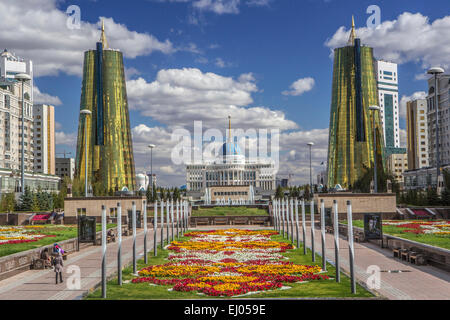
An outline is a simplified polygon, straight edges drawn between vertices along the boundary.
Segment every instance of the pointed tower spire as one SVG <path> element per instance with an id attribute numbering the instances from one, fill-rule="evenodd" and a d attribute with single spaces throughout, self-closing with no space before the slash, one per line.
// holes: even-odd
<path id="1" fill-rule="evenodd" d="M 353 45 L 354 43 L 355 38 L 356 40 L 356 33 L 355 28 L 354 17 L 352 14 L 352 27 L 349 39 L 348 41 L 348 45 Z"/>
<path id="2" fill-rule="evenodd" d="M 102 23 L 101 36 L 100 41 L 102 42 L 103 48 L 104 49 L 108 48 L 108 45 L 105 33 L 104 21 L 102 18 Z"/>
<path id="3" fill-rule="evenodd" d="M 231 117 L 229 114 L 228 118 L 229 122 L 229 135 L 228 139 L 231 143 Z"/>

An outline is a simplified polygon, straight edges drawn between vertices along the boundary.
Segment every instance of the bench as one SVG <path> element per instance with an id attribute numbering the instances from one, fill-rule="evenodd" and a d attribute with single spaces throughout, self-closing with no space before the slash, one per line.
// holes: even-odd
<path id="1" fill-rule="evenodd" d="M 236 218 L 235 220 L 234 218 L 233 224 L 238 225 L 244 225 L 248 224 L 248 219 L 246 218 Z"/>
<path id="2" fill-rule="evenodd" d="M 266 219 L 264 218 L 256 218 L 252 220 L 251 223 L 251 224 L 255 224 L 266 225 L 267 223 Z"/>
<path id="3" fill-rule="evenodd" d="M 426 263 L 426 259 L 424 255 L 418 252 L 411 252 L 409 256 L 409 262 L 413 264 L 420 265 L 425 265 Z"/>
<path id="4" fill-rule="evenodd" d="M 393 257 L 396 258 L 400 258 L 400 248 L 396 247 L 398 248 L 394 248 L 393 251 Z"/>
<path id="5" fill-rule="evenodd" d="M 228 223 L 228 219 L 226 218 L 215 218 L 214 220 L 214 224 L 217 225 L 227 225 Z"/>
<path id="6" fill-rule="evenodd" d="M 333 234 L 334 232 L 334 228 L 330 226 L 326 226 L 325 229 L 326 233 L 330 233 Z"/>
<path id="7" fill-rule="evenodd" d="M 403 261 L 408 261 L 409 253 L 410 251 L 407 249 L 401 249 L 400 252 L 400 259 Z"/>
<path id="8" fill-rule="evenodd" d="M 198 225 L 209 225 L 210 223 L 209 224 L 209 219 L 207 218 L 198 218 L 196 219 L 195 220 L 195 224 Z"/>
<path id="9" fill-rule="evenodd" d="M 360 243 L 358 242 L 363 242 L 364 240 L 364 234 L 362 233 L 357 233 L 355 234 L 354 235 L 354 241 Z"/>

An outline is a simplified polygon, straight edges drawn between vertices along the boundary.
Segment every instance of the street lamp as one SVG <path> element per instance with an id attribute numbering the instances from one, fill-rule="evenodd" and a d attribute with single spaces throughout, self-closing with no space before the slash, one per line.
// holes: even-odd
<path id="1" fill-rule="evenodd" d="M 377 185 L 377 143 L 376 138 L 375 119 L 375 111 L 380 111 L 381 108 L 378 106 L 369 106 L 369 110 L 372 110 L 373 112 L 373 125 L 374 145 L 374 192 L 376 193 L 378 192 Z"/>
<path id="2" fill-rule="evenodd" d="M 84 133 L 85 137 L 85 182 L 85 197 L 89 196 L 88 195 L 88 169 L 87 144 L 87 116 L 92 114 L 92 112 L 91 111 L 87 109 L 84 109 L 80 111 L 80 115 L 84 115 L 85 119 L 84 123 L 85 131 Z"/>
<path id="3" fill-rule="evenodd" d="M 439 183 L 440 169 L 440 160 L 439 139 L 439 116 L 438 95 L 438 83 L 437 79 L 438 75 L 444 73 L 444 69 L 443 69 L 439 67 L 433 67 L 428 70 L 427 73 L 432 75 L 434 76 L 435 84 L 434 88 L 435 100 L 436 123 L 436 162 L 437 176 L 436 178 L 437 188 Z"/>
<path id="4" fill-rule="evenodd" d="M 310 156 L 310 192 L 311 196 L 313 194 L 312 183 L 312 165 L 311 158 L 312 160 L 311 156 L 312 150 L 311 152 L 312 147 L 314 144 L 313 142 L 309 142 L 307 145 L 309 146 Z"/>
<path id="5" fill-rule="evenodd" d="M 14 78 L 18 81 L 22 83 L 22 106 L 21 113 L 22 111 L 21 120 L 22 129 L 21 132 L 22 134 L 21 147 L 21 192 L 23 195 L 25 187 L 24 168 L 24 152 L 25 154 L 24 145 L 24 137 L 25 139 L 24 130 L 24 104 L 25 106 L 24 83 L 27 81 L 31 80 L 31 76 L 27 74 L 23 73 L 18 73 L 20 74 L 16 74 Z"/>
<path id="6" fill-rule="evenodd" d="M 149 184 L 150 182 L 151 184 L 151 192 L 153 198 L 153 180 L 152 163 L 152 154 L 153 148 L 157 147 L 153 144 L 149 144 L 148 147 L 150 148 L 151 152 L 151 175 Z"/>

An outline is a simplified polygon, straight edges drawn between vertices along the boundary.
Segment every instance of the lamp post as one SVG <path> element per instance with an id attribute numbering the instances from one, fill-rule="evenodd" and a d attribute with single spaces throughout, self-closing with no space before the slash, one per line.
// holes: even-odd
<path id="1" fill-rule="evenodd" d="M 90 110 L 86 109 L 82 109 L 80 112 L 81 115 L 84 115 L 85 119 L 84 123 L 85 131 L 84 133 L 85 137 L 85 182 L 85 197 L 89 196 L 88 195 L 88 168 L 87 143 L 87 116 L 92 114 L 92 112 Z"/>
<path id="2" fill-rule="evenodd" d="M 312 154 L 311 156 L 312 152 L 312 147 L 314 144 L 313 142 L 309 142 L 307 145 L 309 146 L 310 156 L 310 194 L 313 195 L 312 182 Z"/>
<path id="3" fill-rule="evenodd" d="M 151 152 L 151 175 L 149 184 L 150 182 L 151 184 L 151 188 L 152 196 L 153 198 L 153 180 L 152 163 L 152 154 L 153 148 L 157 147 L 153 144 L 149 144 L 148 147 L 150 148 Z"/>
<path id="4" fill-rule="evenodd" d="M 434 76 L 435 84 L 434 88 L 435 100 L 436 125 L 436 165 L 437 175 L 436 179 L 437 187 L 438 187 L 440 172 L 440 160 L 439 139 L 439 116 L 438 95 L 438 78 L 437 80 L 438 75 L 444 73 L 444 69 L 443 69 L 439 67 L 433 67 L 428 70 L 427 73 L 430 74 Z"/>
<path id="5" fill-rule="evenodd" d="M 25 103 L 24 86 L 25 82 L 31 80 L 31 76 L 27 74 L 23 73 L 20 73 L 15 75 L 16 80 L 21 82 L 22 84 L 22 104 L 21 113 L 22 111 L 21 120 L 21 124 L 22 128 L 21 133 L 22 133 L 21 146 L 21 192 L 23 195 L 25 190 L 24 165 L 24 152 L 25 154 L 24 145 L 24 137 L 25 139 L 24 130 L 24 119 Z"/>
<path id="6" fill-rule="evenodd" d="M 373 125 L 374 145 L 374 193 L 378 193 L 377 186 L 377 143 L 376 138 L 375 119 L 375 111 L 380 111 L 381 108 L 378 106 L 369 106 L 369 110 L 372 110 L 373 112 Z"/>

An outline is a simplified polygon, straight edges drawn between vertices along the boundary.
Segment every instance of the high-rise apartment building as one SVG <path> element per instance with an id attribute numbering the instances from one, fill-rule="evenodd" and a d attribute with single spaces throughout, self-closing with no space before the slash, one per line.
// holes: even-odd
<path id="1" fill-rule="evenodd" d="M 34 122 L 34 171 L 41 173 L 55 175 L 55 123 L 54 106 L 43 104 L 38 104 L 33 106 Z"/>
<path id="2" fill-rule="evenodd" d="M 398 75 L 397 64 L 391 62 L 387 62 L 382 60 L 375 61 L 377 76 L 377 84 L 379 104 L 381 108 L 381 118 L 383 126 L 384 137 L 384 141 L 387 153 L 391 148 L 400 148 L 399 112 L 398 83 Z"/>
<path id="3" fill-rule="evenodd" d="M 408 164 L 408 170 L 414 170 L 429 166 L 428 151 L 428 133 L 427 110 L 427 100 L 423 99 L 416 100 L 407 102 L 406 116 L 407 126 L 407 142 Z"/>
<path id="4" fill-rule="evenodd" d="M 20 59 L 5 49 L 0 55 L 0 167 L 21 172 L 22 142 L 22 83 L 15 80 L 15 75 L 21 73 L 25 73 L 32 77 L 33 75 L 33 66 L 32 61 Z M 24 161 L 24 171 L 33 171 L 34 150 L 33 147 L 33 93 L 32 86 L 33 80 L 24 83 Z"/>
<path id="5" fill-rule="evenodd" d="M 79 121 L 77 145 L 75 183 L 83 188 L 81 194 L 84 190 L 84 183 L 86 175 L 95 195 L 113 194 L 118 191 L 136 191 L 136 179 L 130 123 L 122 51 L 108 48 L 103 25 L 101 39 L 96 46 L 96 50 L 89 50 L 85 52 L 84 57 L 83 76 L 80 109 L 86 109 L 91 111 L 91 115 L 81 114 Z M 87 173 L 85 169 L 86 159 L 88 164 Z M 74 192 L 81 191 L 74 188 Z"/>
<path id="6" fill-rule="evenodd" d="M 450 124 L 450 75 L 442 74 L 438 76 L 438 88 L 436 91 L 435 85 L 434 76 L 428 80 L 428 84 L 427 107 L 428 137 L 429 162 L 431 166 L 436 167 L 436 115 L 435 96 L 437 90 L 438 93 L 439 125 L 439 138 L 440 162 L 442 167 L 450 163 L 450 132 L 449 128 Z"/>
<path id="7" fill-rule="evenodd" d="M 374 65 L 373 48 L 361 45 L 360 39 L 356 37 L 354 21 L 347 46 L 334 50 L 334 58 L 332 96 L 330 118 L 328 156 L 328 187 L 333 188 L 337 185 L 347 188 L 374 167 L 374 132 L 373 123 L 375 119 L 375 130 L 377 138 L 377 167 L 380 171 L 384 166 L 384 148 L 383 131 L 380 112 L 368 110 L 370 106 L 378 105 L 376 70 Z"/>
<path id="8" fill-rule="evenodd" d="M 4 193 L 8 193 L 21 192 L 22 148 L 22 95 L 24 98 L 23 111 L 24 125 L 23 143 L 24 151 L 24 180 L 25 186 L 33 190 L 39 189 L 50 192 L 57 192 L 60 178 L 56 176 L 41 174 L 34 172 L 34 156 L 35 150 L 34 146 L 33 91 L 33 65 L 32 61 L 19 58 L 5 49 L 0 55 L 0 173 L 0 196 Z M 23 73 L 29 75 L 32 79 L 23 83 L 23 96 L 22 93 L 22 83 L 16 80 L 15 76 Z"/>

